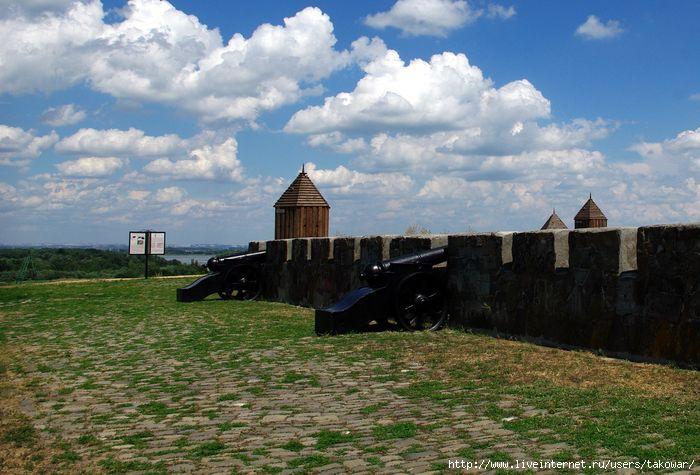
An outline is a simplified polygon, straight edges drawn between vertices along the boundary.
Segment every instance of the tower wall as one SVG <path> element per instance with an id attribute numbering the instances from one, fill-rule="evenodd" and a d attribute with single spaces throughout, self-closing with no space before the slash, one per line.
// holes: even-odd
<path id="1" fill-rule="evenodd" d="M 311 237 L 327 237 L 329 233 L 329 208 L 325 207 L 316 207 L 302 206 L 300 207 L 281 207 L 275 209 L 275 239 L 285 239 Z"/>
<path id="2" fill-rule="evenodd" d="M 587 219 L 583 220 L 575 220 L 575 229 L 592 228 L 596 228 L 607 227 L 607 219 Z"/>

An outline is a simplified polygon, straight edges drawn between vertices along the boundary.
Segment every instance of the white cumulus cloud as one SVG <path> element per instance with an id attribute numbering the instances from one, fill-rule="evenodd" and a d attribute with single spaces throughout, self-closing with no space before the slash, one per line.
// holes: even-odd
<path id="1" fill-rule="evenodd" d="M 366 16 L 365 23 L 371 27 L 381 29 L 392 27 L 399 29 L 405 34 L 414 36 L 425 35 L 444 37 L 450 32 L 476 20 L 482 14 L 481 10 L 475 10 L 464 0 L 398 0 L 388 11 Z"/>
<path id="2" fill-rule="evenodd" d="M 91 128 L 85 128 L 79 130 L 71 136 L 63 138 L 55 147 L 57 151 L 61 153 L 81 155 L 118 156 L 128 155 L 141 157 L 156 156 L 161 156 L 180 152 L 186 145 L 186 141 L 174 134 L 159 136 L 147 136 L 143 130 L 132 128 L 127 130 L 111 129 L 100 130 Z"/>
<path id="3" fill-rule="evenodd" d="M 312 147 L 325 147 L 340 153 L 354 153 L 362 151 L 367 148 L 367 144 L 363 138 L 348 138 L 338 131 L 328 133 L 312 135 L 307 139 L 307 143 Z"/>
<path id="4" fill-rule="evenodd" d="M 676 137 L 659 142 L 640 142 L 633 145 L 629 148 L 645 159 L 643 163 L 649 167 L 649 173 L 677 176 L 688 176 L 688 174 L 700 174 L 700 127 L 694 130 L 688 130 L 678 133 Z"/>
<path id="5" fill-rule="evenodd" d="M 82 121 L 86 118 L 86 112 L 74 104 L 68 104 L 59 107 L 46 109 L 42 114 L 41 117 L 42 122 L 55 127 L 73 125 Z"/>
<path id="6" fill-rule="evenodd" d="M 243 180 L 244 169 L 237 157 L 237 141 L 233 138 L 228 138 L 224 142 L 214 145 L 207 145 L 191 150 L 188 158 L 171 160 L 163 158 L 152 161 L 144 167 L 144 171 L 153 175 L 158 175 L 175 179 L 210 180 L 232 181 L 237 182 Z"/>
<path id="7" fill-rule="evenodd" d="M 156 201 L 163 203 L 173 203 L 181 201 L 187 194 L 187 192 L 181 188 L 173 186 L 159 189 L 155 193 L 156 197 Z"/>
<path id="8" fill-rule="evenodd" d="M 309 176 L 322 191 L 342 195 L 352 194 L 369 195 L 402 195 L 408 192 L 414 185 L 413 180 L 408 175 L 400 173 L 363 173 L 341 165 L 333 169 L 318 169 L 314 163 L 308 163 L 305 168 Z"/>
<path id="9" fill-rule="evenodd" d="M 39 156 L 42 152 L 55 144 L 59 137 L 55 132 L 43 136 L 35 135 L 33 130 L 26 131 L 21 128 L 4 125 L 0 125 L 0 165 L 15 166 L 25 166 L 33 159 Z"/>
<path id="10" fill-rule="evenodd" d="M 576 157 L 577 151 L 605 137 L 617 127 L 616 123 L 604 120 L 576 119 L 568 123 L 539 125 L 538 121 L 550 119 L 550 102 L 525 78 L 498 87 L 463 55 L 446 52 L 432 57 L 429 62 L 418 59 L 406 63 L 391 49 L 364 65 L 365 75 L 351 92 L 343 92 L 325 99 L 323 105 L 309 107 L 294 114 L 285 127 L 286 132 L 311 134 L 306 142 L 313 147 L 323 146 L 339 152 L 359 154 L 354 163 L 366 169 L 412 170 L 416 171 L 465 169 L 480 170 L 489 159 L 491 164 L 507 161 L 489 157 L 506 157 L 523 156 L 516 163 L 524 169 L 529 167 L 535 152 L 572 151 L 571 156 Z M 513 166 L 508 166 L 509 173 L 515 173 Z"/>
<path id="11" fill-rule="evenodd" d="M 495 88 L 492 81 L 484 77 L 480 69 L 470 64 L 465 55 L 447 52 L 432 56 L 429 62 L 417 58 L 406 64 L 395 50 L 388 50 L 385 54 L 364 66 L 365 75 L 357 84 L 353 92 L 343 92 L 335 96 L 326 98 L 322 106 L 312 106 L 295 113 L 284 128 L 288 132 L 320 134 L 335 131 L 357 131 L 378 129 L 401 130 L 460 129 L 485 123 L 522 121 L 548 117 L 550 113 L 550 102 L 526 79 L 511 82 L 499 88 Z"/>
<path id="12" fill-rule="evenodd" d="M 127 194 L 127 198 L 137 201 L 141 201 L 148 197 L 151 193 L 150 191 L 146 190 L 130 190 Z"/>
<path id="13" fill-rule="evenodd" d="M 64 11 L 70 7 L 73 3 L 80 0 L 0 0 L 0 16 L 5 17 L 14 17 L 21 16 L 30 17 L 39 16 L 45 13 L 55 13 Z"/>
<path id="14" fill-rule="evenodd" d="M 315 91 L 313 84 L 349 63 L 351 53 L 334 49 L 336 40 L 330 18 L 319 9 L 310 7 L 284 19 L 282 25 L 262 24 L 247 38 L 237 32 L 225 43 L 217 29 L 210 29 L 195 17 L 178 10 L 167 1 L 153 0 L 130 0 L 125 8 L 118 11 L 124 16 L 116 22 L 105 22 L 103 5 L 97 0 L 86 3 L 76 2 L 66 11 L 46 12 L 39 17 L 13 16 L 0 20 L 0 35 L 5 39 L 0 45 L 0 93 L 20 93 L 58 90 L 80 82 L 120 99 L 167 104 L 196 114 L 205 121 L 226 120 L 254 121 L 261 112 L 295 102 L 308 93 Z"/>
<path id="15" fill-rule="evenodd" d="M 612 38 L 621 35 L 625 30 L 620 26 L 620 22 L 616 20 L 609 20 L 606 22 L 601 22 L 597 16 L 593 15 L 589 15 L 586 21 L 577 27 L 575 34 L 587 39 L 595 39 L 595 40 Z"/>
<path id="16" fill-rule="evenodd" d="M 74 177 L 86 177 L 97 178 L 106 177 L 112 174 L 125 165 L 126 160 L 116 157 L 84 157 L 76 160 L 66 161 L 55 165 L 62 175 Z"/>
<path id="17" fill-rule="evenodd" d="M 510 19 L 515 16 L 517 12 L 513 6 L 506 7 L 502 5 L 496 4 L 489 4 L 487 8 L 487 16 L 490 18 L 494 18 L 506 20 Z"/>

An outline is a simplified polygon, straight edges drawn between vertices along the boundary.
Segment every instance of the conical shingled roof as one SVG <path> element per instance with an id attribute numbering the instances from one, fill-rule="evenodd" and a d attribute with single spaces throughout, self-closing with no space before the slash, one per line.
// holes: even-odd
<path id="1" fill-rule="evenodd" d="M 606 217 L 597 205 L 592 199 L 592 196 L 589 195 L 589 198 L 580 210 L 575 216 L 574 220 L 608 219 Z"/>
<path id="2" fill-rule="evenodd" d="M 541 230 L 556 229 L 569 229 L 566 225 L 560 218 L 554 209 L 553 212 L 541 228 Z"/>
<path id="3" fill-rule="evenodd" d="M 281 196 L 274 205 L 275 208 L 286 207 L 330 207 L 306 173 L 302 170 L 288 188 Z"/>

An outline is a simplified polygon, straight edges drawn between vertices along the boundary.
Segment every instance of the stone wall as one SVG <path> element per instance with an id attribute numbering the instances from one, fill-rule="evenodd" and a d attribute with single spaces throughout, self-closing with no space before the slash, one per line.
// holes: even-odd
<path id="1" fill-rule="evenodd" d="M 266 249 L 264 298 L 271 300 L 320 309 L 339 299 L 344 293 L 361 285 L 359 274 L 367 264 L 447 244 L 448 304 L 450 323 L 453 327 L 477 328 L 569 346 L 590 348 L 610 353 L 656 360 L 671 360 L 692 365 L 700 365 L 700 224 L 686 225 L 544 231 L 516 233 L 487 233 L 425 236 L 381 236 L 293 239 L 250 243 L 250 251 Z"/>

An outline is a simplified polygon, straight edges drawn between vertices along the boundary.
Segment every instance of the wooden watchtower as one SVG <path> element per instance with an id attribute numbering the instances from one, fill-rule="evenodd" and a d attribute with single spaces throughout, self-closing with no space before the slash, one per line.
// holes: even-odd
<path id="1" fill-rule="evenodd" d="M 275 239 L 282 239 L 308 237 L 327 237 L 329 233 L 329 215 L 330 207 L 306 173 L 302 166 L 302 170 L 285 192 L 281 196 L 274 205 L 275 211 Z"/>
<path id="2" fill-rule="evenodd" d="M 580 210 L 575 216 L 574 220 L 576 229 L 583 228 L 592 228 L 607 227 L 607 218 L 592 199 L 592 195 L 589 195 L 589 198 Z"/>

